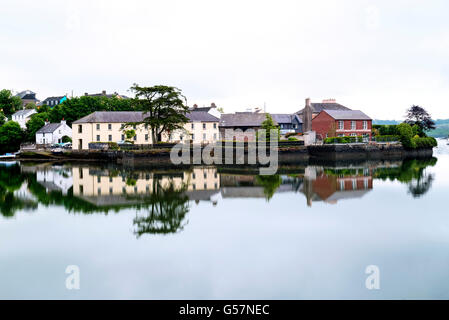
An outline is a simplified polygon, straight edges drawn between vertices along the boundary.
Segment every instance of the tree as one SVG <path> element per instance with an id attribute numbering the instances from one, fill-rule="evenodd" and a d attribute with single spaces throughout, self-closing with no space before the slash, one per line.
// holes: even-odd
<path id="1" fill-rule="evenodd" d="M 8 118 L 14 113 L 17 111 L 22 109 L 22 102 L 20 98 L 12 95 L 12 91 L 8 90 L 5 89 L 0 91 L 0 111 L 2 111 Z"/>
<path id="2" fill-rule="evenodd" d="M 35 136 L 37 131 L 42 128 L 45 124 L 45 123 L 49 116 L 47 113 L 39 113 L 32 115 L 30 119 L 26 124 L 27 129 L 26 130 L 26 137 L 25 137 L 27 141 L 31 142 L 35 141 Z"/>
<path id="3" fill-rule="evenodd" d="M 13 121 L 8 121 L 4 125 L 0 127 L 0 153 L 5 153 L 19 151 L 20 145 L 24 138 L 25 134 L 18 123 Z"/>
<path id="4" fill-rule="evenodd" d="M 266 118 L 262 123 L 260 128 L 265 130 L 264 136 L 261 132 L 258 137 L 263 140 L 270 141 L 271 138 L 278 140 L 280 139 L 280 135 L 279 128 L 275 123 L 270 114 L 266 113 Z M 277 136 L 271 137 L 271 132 L 272 130 L 276 130 L 277 134 Z"/>
<path id="5" fill-rule="evenodd" d="M 183 129 L 184 124 L 188 122 L 186 115 L 189 110 L 186 99 L 178 88 L 169 86 L 159 85 L 151 87 L 142 87 L 135 83 L 130 90 L 135 93 L 135 97 L 132 101 L 132 105 L 135 110 L 144 111 L 144 120 L 139 122 L 128 123 L 124 126 L 134 126 L 144 124 L 150 127 L 153 144 L 159 142 L 163 133 L 167 133 L 177 130 Z"/>
<path id="6" fill-rule="evenodd" d="M 0 111 L 0 126 L 1 126 L 5 123 L 7 119 L 5 117 L 4 113 Z"/>
<path id="7" fill-rule="evenodd" d="M 135 130 L 131 129 L 132 130 L 126 130 L 124 131 L 127 143 L 128 142 L 134 143 L 133 139 L 136 135 L 136 134 Z"/>
<path id="8" fill-rule="evenodd" d="M 409 110 L 408 108 L 407 113 L 405 122 L 411 125 L 411 126 L 416 125 L 418 125 L 421 129 L 422 134 L 426 131 L 432 130 L 436 128 L 435 123 L 431 118 L 430 114 L 423 108 L 419 106 L 415 105 L 413 105 Z"/>
<path id="9" fill-rule="evenodd" d="M 412 149 L 416 147 L 416 145 L 414 145 L 413 138 L 413 132 L 412 128 L 409 124 L 405 123 L 401 123 L 403 124 L 398 125 L 397 129 L 400 137 L 400 140 L 402 144 L 405 148 L 410 148 Z"/>
<path id="10" fill-rule="evenodd" d="M 29 102 L 31 103 L 27 103 L 25 106 L 25 109 L 37 109 L 36 104 L 32 102 Z"/>

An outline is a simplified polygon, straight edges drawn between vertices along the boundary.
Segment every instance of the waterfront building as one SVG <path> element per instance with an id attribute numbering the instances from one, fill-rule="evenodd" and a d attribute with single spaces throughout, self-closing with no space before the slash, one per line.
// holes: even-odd
<path id="1" fill-rule="evenodd" d="M 59 123 L 50 123 L 46 122 L 45 126 L 40 129 L 36 132 L 36 145 L 49 145 L 58 143 L 62 143 L 63 137 L 67 137 L 72 138 L 72 129 L 67 124 L 65 120 L 63 120 Z"/>

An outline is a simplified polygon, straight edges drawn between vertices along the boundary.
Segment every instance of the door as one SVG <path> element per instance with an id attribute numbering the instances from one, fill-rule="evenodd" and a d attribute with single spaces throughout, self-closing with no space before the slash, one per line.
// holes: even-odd
<path id="1" fill-rule="evenodd" d="M 84 140 L 80 139 L 79 140 L 79 148 L 77 149 L 82 150 L 83 148 L 82 141 Z"/>

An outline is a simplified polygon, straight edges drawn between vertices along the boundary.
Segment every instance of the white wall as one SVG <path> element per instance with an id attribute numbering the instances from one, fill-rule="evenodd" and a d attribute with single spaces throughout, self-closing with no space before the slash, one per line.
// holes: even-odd
<path id="1" fill-rule="evenodd" d="M 38 112 L 35 110 L 30 110 L 30 113 L 26 114 L 27 115 L 17 116 L 12 115 L 12 121 L 19 123 L 19 124 L 22 129 L 26 129 L 26 124 L 30 119 L 30 117 L 34 114 Z"/>

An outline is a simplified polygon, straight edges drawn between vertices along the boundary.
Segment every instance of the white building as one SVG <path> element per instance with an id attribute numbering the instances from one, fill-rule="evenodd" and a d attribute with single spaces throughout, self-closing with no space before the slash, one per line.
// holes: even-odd
<path id="1" fill-rule="evenodd" d="M 45 187 L 47 192 L 56 191 L 61 191 L 65 195 L 67 195 L 69 189 L 73 186 L 73 182 L 72 171 L 70 168 L 59 166 L 55 166 L 51 167 L 47 167 L 39 168 L 36 172 L 36 179 L 39 183 Z"/>
<path id="2" fill-rule="evenodd" d="M 49 145 L 58 143 L 62 143 L 62 138 L 65 136 L 72 138 L 72 129 L 67 125 L 65 120 L 63 120 L 59 123 L 48 123 L 43 127 L 36 132 L 36 145 Z"/>
<path id="3" fill-rule="evenodd" d="M 22 129 L 26 129 L 26 124 L 30 119 L 32 115 L 37 113 L 38 112 L 34 109 L 25 109 L 17 112 L 12 115 L 12 121 L 19 123 L 19 124 Z"/>

